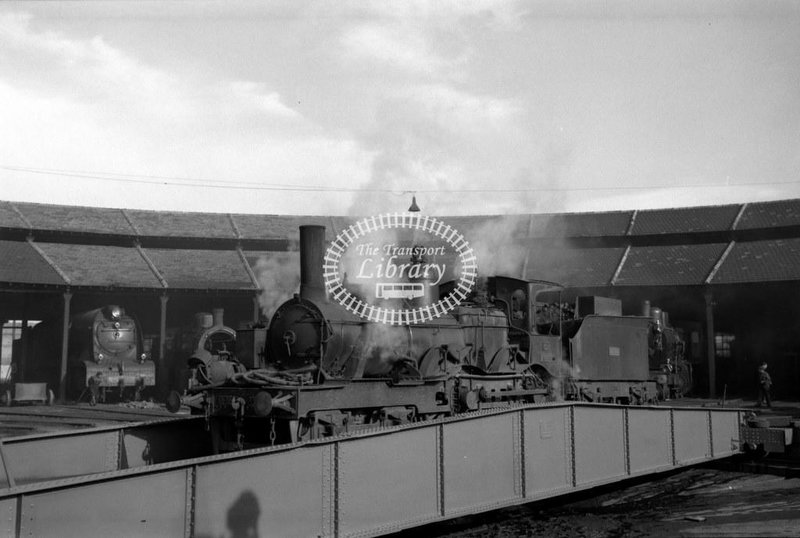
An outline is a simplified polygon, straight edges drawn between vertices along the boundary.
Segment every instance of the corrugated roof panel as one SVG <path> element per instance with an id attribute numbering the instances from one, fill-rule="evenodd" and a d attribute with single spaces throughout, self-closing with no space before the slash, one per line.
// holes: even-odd
<path id="1" fill-rule="evenodd" d="M 252 281 L 237 251 L 232 250 L 164 249 L 157 249 L 149 248 L 144 251 L 167 282 L 170 288 L 193 289 L 255 289 Z"/>
<path id="2" fill-rule="evenodd" d="M 727 243 L 714 243 L 710 244 L 632 247 L 614 285 L 640 286 L 695 285 L 703 284 L 727 246 Z"/>
<path id="3" fill-rule="evenodd" d="M 736 243 L 712 279 L 712 284 L 725 284 L 770 281 L 800 280 L 800 238 L 743 242 Z"/>
<path id="4" fill-rule="evenodd" d="M 775 228 L 775 227 L 796 226 L 800 225 L 800 200 L 785 200 L 783 201 L 752 203 L 747 205 L 741 219 L 737 224 L 737 229 Z"/>
<path id="5" fill-rule="evenodd" d="M 498 234 L 510 239 L 539 238 L 588 237 L 624 235 L 629 224 L 632 211 L 576 214 L 542 214 L 495 216 L 444 217 L 440 219 L 456 228 L 469 239 L 476 236 L 481 237 L 488 235 L 497 236 Z"/>
<path id="6" fill-rule="evenodd" d="M 12 207 L 12 203 L 8 202 L 0 202 L 0 227 L 11 228 L 27 228 L 27 226 Z"/>
<path id="7" fill-rule="evenodd" d="M 228 215 L 219 213 L 175 212 L 132 210 L 125 210 L 142 236 L 216 238 L 235 239 L 236 236 Z"/>
<path id="8" fill-rule="evenodd" d="M 645 235 L 723 231 L 730 230 L 733 223 L 741 208 L 741 204 L 721 206 L 682 208 L 651 210 L 643 210 L 638 212 L 631 233 L 633 235 Z"/>
<path id="9" fill-rule="evenodd" d="M 326 236 L 332 238 L 333 230 L 333 223 L 330 217 L 312 216 L 257 215 L 236 214 L 232 216 L 243 239 L 297 239 L 299 235 L 299 226 L 304 225 L 321 225 L 326 227 Z"/>
<path id="10" fill-rule="evenodd" d="M 608 285 L 613 276 L 625 250 L 624 248 L 589 248 L 581 249 L 532 247 L 528 259 L 526 269 L 526 279 L 532 279 L 549 280 L 570 287 L 595 287 Z"/>
<path id="11" fill-rule="evenodd" d="M 121 211 L 117 209 L 39 204 L 17 203 L 16 206 L 35 229 L 122 235 L 132 235 L 133 231 Z"/>
<path id="12" fill-rule="evenodd" d="M 37 246 L 69 277 L 72 286 L 80 286 L 154 288 L 161 288 L 162 286 L 147 264 L 135 248 L 93 245 L 84 245 L 36 242 Z"/>
<path id="13" fill-rule="evenodd" d="M 539 237 L 557 238 L 566 237 L 588 237 L 619 236 L 625 234 L 631 219 L 632 211 L 616 211 L 618 212 L 561 214 L 543 215 L 536 215 L 531 227 L 531 237 Z"/>
<path id="14" fill-rule="evenodd" d="M 66 283 L 58 273 L 28 242 L 0 241 L 0 282 L 30 284 L 63 285 Z"/>
<path id="15" fill-rule="evenodd" d="M 508 215 L 506 216 L 484 216 L 436 217 L 437 219 L 454 228 L 471 244 L 476 244 L 489 242 L 494 243 L 505 243 L 527 237 L 529 216 L 525 215 Z"/>

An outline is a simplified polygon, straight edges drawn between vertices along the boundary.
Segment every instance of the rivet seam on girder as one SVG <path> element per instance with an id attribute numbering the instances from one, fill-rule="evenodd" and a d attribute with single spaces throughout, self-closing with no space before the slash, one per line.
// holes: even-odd
<path id="1" fill-rule="evenodd" d="M 437 488 L 438 496 L 437 500 L 438 504 L 438 512 L 441 516 L 445 516 L 445 493 L 444 482 L 445 478 L 444 459 L 444 424 L 439 424 L 437 428 L 437 466 L 438 470 L 437 477 Z"/>
<path id="2" fill-rule="evenodd" d="M 332 509 L 333 499 L 331 493 L 332 485 L 333 481 L 331 476 L 333 467 L 332 462 L 332 445 L 328 445 L 327 449 L 322 449 L 322 496 L 323 494 L 321 509 L 322 507 L 322 518 L 323 532 L 322 536 L 332 536 L 334 531 L 332 522 L 333 518 Z"/>
<path id="3" fill-rule="evenodd" d="M 193 538 L 194 536 L 196 521 L 196 489 L 197 465 L 194 465 L 186 470 L 186 488 L 185 511 L 185 523 L 184 534 L 185 538 Z"/>
<path id="4" fill-rule="evenodd" d="M 708 437 L 709 441 L 707 457 L 714 457 L 713 428 L 713 423 L 711 411 L 709 410 L 707 413 L 707 417 Z"/>
<path id="5" fill-rule="evenodd" d="M 512 420 L 513 464 L 514 493 L 519 496 L 524 496 L 524 454 L 523 450 L 524 436 L 524 432 L 522 426 L 522 414 L 519 412 L 513 416 Z"/>
<path id="6" fill-rule="evenodd" d="M 573 487 L 577 486 L 576 452 L 575 415 L 575 406 L 569 406 L 569 420 L 570 442 L 570 451 L 571 483 Z"/>
<path id="7" fill-rule="evenodd" d="M 626 407 L 623 411 L 623 433 L 624 443 L 625 465 L 625 473 L 630 476 L 631 473 L 630 440 L 630 434 L 629 411 Z"/>
<path id="8" fill-rule="evenodd" d="M 677 464 L 676 443 L 675 438 L 675 423 L 674 410 L 670 409 L 669 413 L 670 427 L 670 446 L 672 461 L 672 465 L 676 466 Z"/>
<path id="9" fill-rule="evenodd" d="M 339 483 L 340 475 L 339 477 L 340 470 L 339 459 L 341 454 L 340 443 L 336 442 L 333 446 L 333 474 L 334 480 L 333 487 L 334 511 L 333 509 L 334 522 L 334 536 L 338 538 L 340 531 L 340 513 L 339 515 L 340 507 L 339 499 L 340 491 Z"/>
<path id="10" fill-rule="evenodd" d="M 526 468 L 525 433 L 525 412 L 521 409 L 519 412 L 519 436 L 520 442 L 519 446 L 520 464 L 519 472 L 520 480 L 520 494 L 523 498 L 527 495 Z"/>

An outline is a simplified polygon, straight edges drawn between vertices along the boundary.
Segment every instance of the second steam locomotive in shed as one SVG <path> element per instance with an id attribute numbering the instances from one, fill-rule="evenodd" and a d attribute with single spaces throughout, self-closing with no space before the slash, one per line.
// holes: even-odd
<path id="1" fill-rule="evenodd" d="M 185 395 L 171 394 L 167 406 L 176 411 L 182 403 L 209 417 L 217 450 L 229 450 L 255 443 L 305 439 L 514 404 L 572 400 L 633 404 L 653 403 L 688 389 L 686 379 L 676 375 L 684 367 L 682 341 L 657 309 L 647 316 L 623 316 L 619 300 L 579 297 L 576 309 L 562 301 L 562 289 L 558 284 L 497 276 L 479 279 L 476 290 L 450 312 L 434 319 L 394 326 L 365 320 L 328 298 L 323 279 L 324 227 L 304 226 L 300 228 L 301 292 L 278 307 L 267 326 L 240 331 L 234 356 L 227 355 L 193 364 L 202 370 L 202 383 L 190 387 Z M 436 289 L 443 297 L 450 291 L 446 283 Z"/>
<path id="2" fill-rule="evenodd" d="M 141 328 L 135 318 L 127 314 L 123 308 L 117 305 L 109 305 L 71 316 L 69 326 L 69 343 L 67 357 L 66 385 L 68 397 L 75 399 L 88 399 L 89 403 L 106 402 L 106 397 L 140 399 L 144 390 L 155 386 L 155 366 L 150 356 L 145 352 Z M 57 361 L 52 359 L 60 355 L 61 337 L 61 328 L 59 323 L 46 321 L 34 327 L 27 356 L 25 371 L 22 377 L 28 381 L 45 381 L 51 388 L 59 386 L 61 373 Z"/>

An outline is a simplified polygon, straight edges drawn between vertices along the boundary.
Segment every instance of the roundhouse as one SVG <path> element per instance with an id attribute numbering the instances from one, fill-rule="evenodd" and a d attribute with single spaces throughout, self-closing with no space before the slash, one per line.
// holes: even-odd
<path id="1" fill-rule="evenodd" d="M 566 286 L 568 300 L 587 295 L 621 299 L 625 315 L 641 313 L 645 301 L 669 313 L 670 322 L 684 331 L 687 356 L 695 366 L 695 395 L 715 398 L 754 397 L 756 367 L 762 362 L 770 363 L 776 398 L 797 399 L 800 382 L 800 337 L 795 329 L 800 315 L 800 200 L 778 201 L 701 207 L 585 213 L 441 217 L 460 231 L 475 247 L 480 270 L 522 278 L 555 281 Z M 25 375 L 27 327 L 37 320 L 60 319 L 64 329 L 61 348 L 51 359 L 65 372 L 69 315 L 105 304 L 121 304 L 140 319 L 147 348 L 156 361 L 159 387 L 164 392 L 176 367 L 175 335 L 200 312 L 224 309 L 225 325 L 235 327 L 256 321 L 295 291 L 298 283 L 296 242 L 300 224 L 323 224 L 330 239 L 358 218 L 176 212 L 49 205 L 0 201 L 0 309 L 3 375 Z M 52 387 L 62 400 L 66 395 L 63 375 L 59 387 Z"/>

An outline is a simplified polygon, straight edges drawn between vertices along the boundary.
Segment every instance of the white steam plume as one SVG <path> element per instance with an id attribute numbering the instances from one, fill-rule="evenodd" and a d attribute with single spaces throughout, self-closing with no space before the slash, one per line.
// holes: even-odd
<path id="1" fill-rule="evenodd" d="M 297 252 L 273 253 L 270 257 L 262 256 L 257 260 L 254 270 L 262 291 L 259 296 L 259 304 L 263 315 L 269 320 L 278 306 L 298 292 L 300 283 L 299 256 Z"/>
<path id="2" fill-rule="evenodd" d="M 518 278 L 524 278 L 523 270 L 528 253 L 525 239 L 527 221 L 524 217 L 512 216 L 487 219 L 477 223 L 475 227 L 462 232 L 472 247 L 477 259 L 479 275 L 484 277 L 495 276 L 506 276 Z"/>

